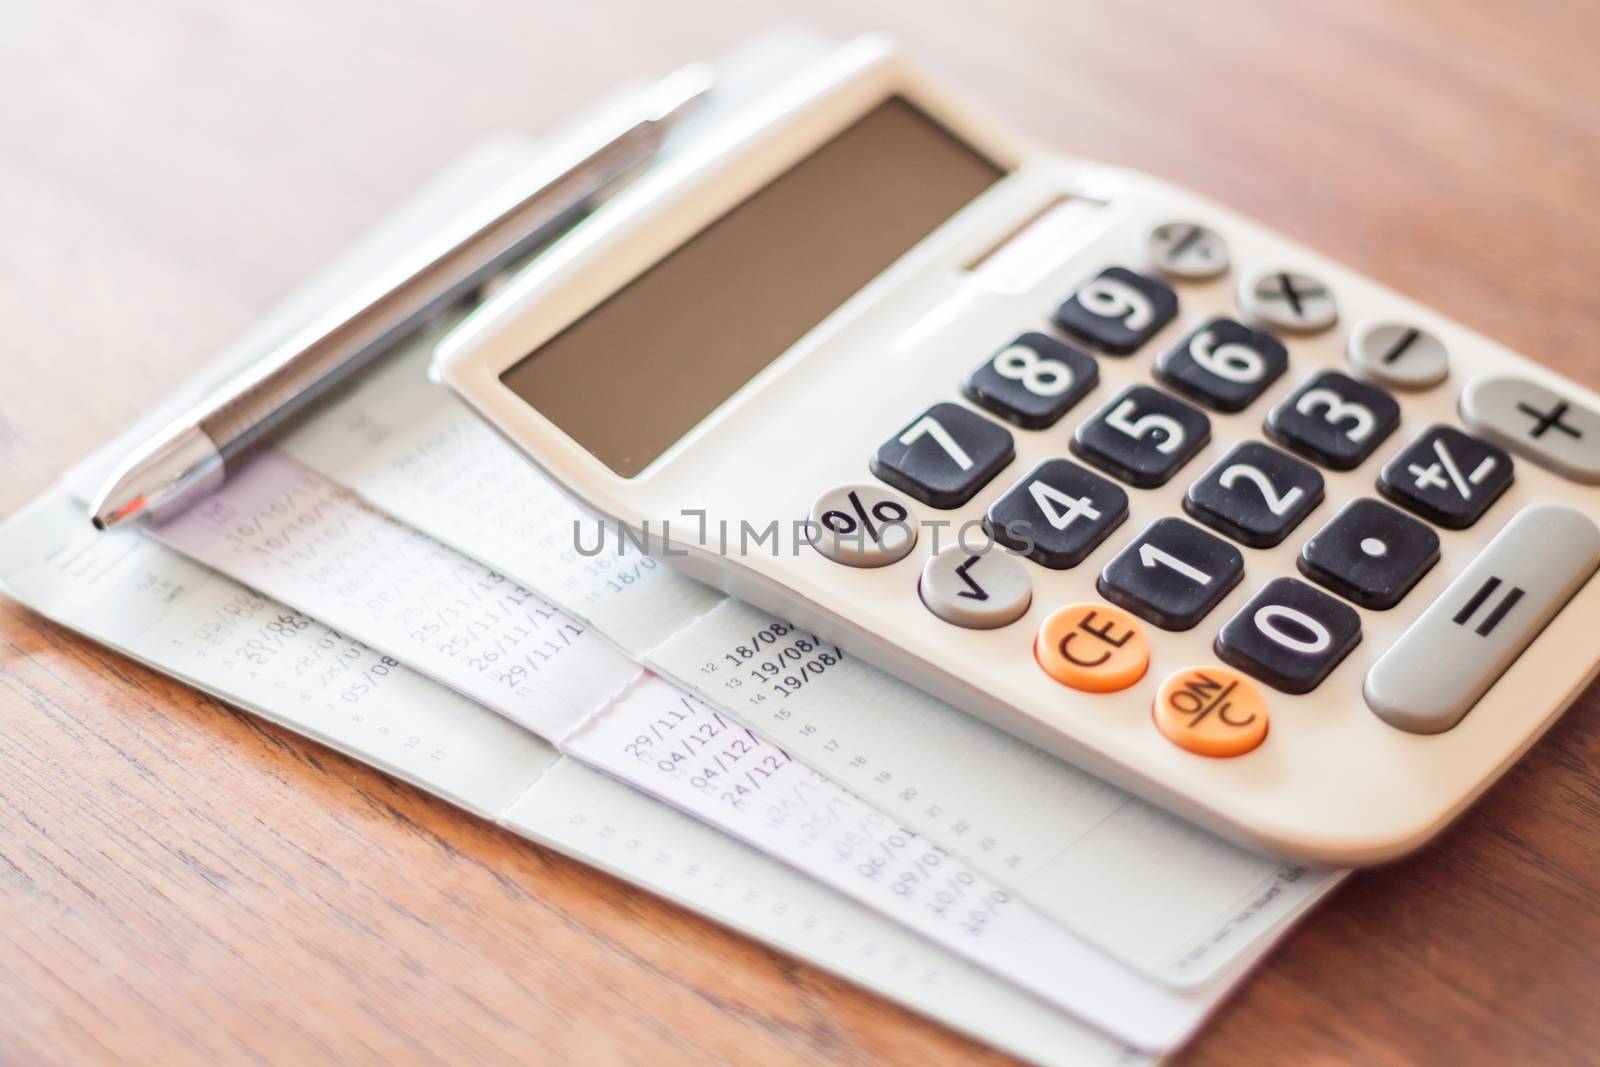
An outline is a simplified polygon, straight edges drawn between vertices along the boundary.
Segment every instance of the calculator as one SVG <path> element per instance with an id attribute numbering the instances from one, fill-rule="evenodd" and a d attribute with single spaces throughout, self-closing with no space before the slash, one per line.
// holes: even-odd
<path id="1" fill-rule="evenodd" d="M 1600 396 L 1220 206 L 1143 173 L 1032 149 L 919 72 L 883 39 L 853 40 L 654 170 L 500 290 L 439 345 L 435 373 L 578 502 L 681 571 L 812 630 L 825 642 L 1080 767 L 1243 843 L 1300 861 L 1357 866 L 1400 855 L 1433 836 L 1515 761 L 1591 681 L 1600 661 Z M 827 670 L 823 657 L 797 667 L 802 680 Z"/>

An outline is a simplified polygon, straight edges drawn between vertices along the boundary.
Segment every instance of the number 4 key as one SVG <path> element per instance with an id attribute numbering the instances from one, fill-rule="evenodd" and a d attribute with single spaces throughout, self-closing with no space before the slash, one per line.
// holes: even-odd
<path id="1" fill-rule="evenodd" d="M 1125 491 L 1108 480 L 1065 459 L 1048 459 L 1035 466 L 987 510 L 983 527 L 992 539 L 1050 569 L 1066 569 L 1080 564 L 1128 515 L 1128 500 Z"/>

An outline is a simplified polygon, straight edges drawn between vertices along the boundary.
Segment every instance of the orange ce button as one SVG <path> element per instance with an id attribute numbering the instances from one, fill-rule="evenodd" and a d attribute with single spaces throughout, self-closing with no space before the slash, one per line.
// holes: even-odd
<path id="1" fill-rule="evenodd" d="M 1137 621 L 1125 611 L 1103 604 L 1085 603 L 1060 608 L 1045 619 L 1035 640 L 1035 657 L 1042 669 L 1059 683 L 1082 691 L 1103 693 L 1121 690 L 1133 685 L 1146 673 L 1150 657 L 1148 641 Z"/>

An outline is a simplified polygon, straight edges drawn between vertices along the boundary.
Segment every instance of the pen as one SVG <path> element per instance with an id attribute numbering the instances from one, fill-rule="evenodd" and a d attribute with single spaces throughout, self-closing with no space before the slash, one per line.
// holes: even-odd
<path id="1" fill-rule="evenodd" d="M 711 71 L 703 65 L 690 65 L 670 75 L 624 106 L 613 123 L 601 122 L 525 170 L 371 282 L 221 386 L 126 459 L 98 493 L 88 512 L 97 529 L 176 513 L 223 483 L 229 468 L 317 398 L 430 316 L 511 262 L 570 229 L 577 219 L 621 189 L 656 156 L 667 130 L 710 91 Z"/>

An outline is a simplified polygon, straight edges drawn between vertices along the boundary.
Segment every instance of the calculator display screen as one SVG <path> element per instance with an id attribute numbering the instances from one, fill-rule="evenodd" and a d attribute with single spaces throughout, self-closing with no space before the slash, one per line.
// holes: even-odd
<path id="1" fill-rule="evenodd" d="M 502 382 L 619 475 L 631 478 L 836 308 L 934 229 L 1004 175 L 1004 171 L 906 100 L 892 97 L 733 208 L 502 375 Z"/>

